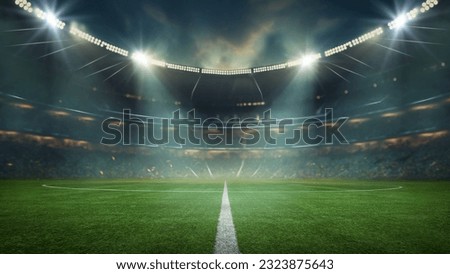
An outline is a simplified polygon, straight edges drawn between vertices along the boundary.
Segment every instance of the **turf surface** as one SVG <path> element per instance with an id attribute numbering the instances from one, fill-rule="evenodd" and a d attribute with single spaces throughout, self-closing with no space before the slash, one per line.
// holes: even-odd
<path id="1" fill-rule="evenodd" d="M 137 181 L 133 182 L 116 180 L 112 181 L 6 181 L 0 183 L 0 253 L 209 253 L 213 250 L 218 216 L 220 211 L 222 182 L 218 183 L 154 182 Z M 125 190 L 142 190 L 151 189 L 161 191 L 177 191 L 214 190 L 218 192 L 193 193 L 189 192 L 137 192 L 79 191 L 68 189 L 48 189 L 41 186 L 43 183 L 65 187 L 102 188 Z"/>
<path id="2" fill-rule="evenodd" d="M 230 200 L 241 253 L 450 253 L 450 182 L 386 182 L 334 181 L 302 182 L 261 182 L 247 183 L 235 182 L 229 184 Z M 402 185 L 401 189 L 394 188 Z"/>
<path id="3" fill-rule="evenodd" d="M 88 180 L 53 180 L 19 181 L 8 180 L 0 182 L 0 253 L 213 253 L 216 229 L 221 203 L 223 181 L 198 180 L 194 183 L 184 180 Z M 242 253 L 450 253 L 450 182 L 422 182 L 342 181 L 336 180 L 314 181 L 294 181 L 272 180 L 268 181 L 230 180 L 228 184 L 229 194 L 239 247 Z M 43 184 L 62 188 L 44 188 Z"/>

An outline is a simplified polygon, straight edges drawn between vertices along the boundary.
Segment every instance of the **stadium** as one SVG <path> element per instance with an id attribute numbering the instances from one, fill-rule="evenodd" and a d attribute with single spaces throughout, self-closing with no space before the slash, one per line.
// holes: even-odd
<path id="1" fill-rule="evenodd" d="M 0 253 L 153 254 L 224 254 L 393 254 L 450 254 L 450 34 L 449 1 L 374 1 L 370 4 L 351 1 L 230 1 L 219 4 L 206 1 L 187 8 L 183 1 L 135 1 L 127 6 L 119 1 L 84 1 L 6 0 L 0 6 L 0 198 Z M 151 19 L 141 19 L 144 13 Z"/>

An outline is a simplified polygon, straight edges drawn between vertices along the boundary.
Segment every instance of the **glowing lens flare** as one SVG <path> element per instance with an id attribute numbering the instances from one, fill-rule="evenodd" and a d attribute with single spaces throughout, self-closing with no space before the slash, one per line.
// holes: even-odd
<path id="1" fill-rule="evenodd" d="M 400 15 L 396 20 L 397 29 L 401 29 L 406 26 L 406 25 L 408 21 L 407 17 L 405 16 L 407 15 Z"/>
<path id="2" fill-rule="evenodd" d="M 59 21 L 56 16 L 52 13 L 51 12 L 47 12 L 46 17 L 45 19 L 48 24 L 49 25 L 54 28 L 56 28 L 58 24 L 58 20 Z"/>
<path id="3" fill-rule="evenodd" d="M 134 62 L 142 66 L 147 67 L 149 64 L 149 59 L 147 55 L 145 53 L 141 52 L 136 52 L 132 54 L 132 57 L 131 57 Z"/>
<path id="4" fill-rule="evenodd" d="M 307 68 L 310 67 L 315 64 L 320 57 L 321 56 L 317 55 L 309 54 L 311 55 L 306 55 L 301 58 L 301 65 L 303 68 Z"/>

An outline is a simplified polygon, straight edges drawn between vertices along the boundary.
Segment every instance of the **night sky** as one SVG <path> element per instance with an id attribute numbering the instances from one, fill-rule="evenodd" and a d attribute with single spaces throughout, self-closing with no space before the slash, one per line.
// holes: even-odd
<path id="1" fill-rule="evenodd" d="M 88 32 L 102 39 L 129 50 L 146 50 L 158 59 L 170 62 L 195 66 L 218 68 L 227 68 L 250 67 L 282 62 L 294 59 L 306 52 L 325 50 L 374 28 L 387 23 L 396 13 L 421 3 L 420 1 L 371 0 L 367 1 L 335 1 L 327 0 L 315 1 L 293 0 L 223 0 L 219 1 L 197 0 L 185 1 L 177 0 L 100 0 L 90 1 L 86 0 L 64 1 L 36 0 L 32 2 L 45 9 L 54 10 L 62 20 L 77 23 Z"/>

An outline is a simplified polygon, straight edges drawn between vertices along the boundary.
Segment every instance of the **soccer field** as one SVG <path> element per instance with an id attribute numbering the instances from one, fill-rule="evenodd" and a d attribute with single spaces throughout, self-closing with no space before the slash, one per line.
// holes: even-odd
<path id="1" fill-rule="evenodd" d="M 224 188 L 224 180 L 106 180 L 5 180 L 0 183 L 0 253 L 213 253 Z M 230 205 L 240 253 L 450 253 L 450 183 L 438 182 L 314 180 L 240 180 L 227 181 Z"/>

